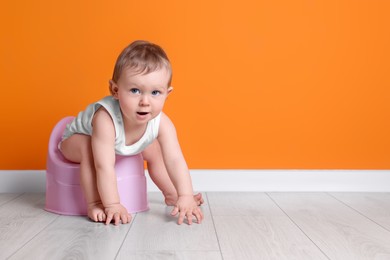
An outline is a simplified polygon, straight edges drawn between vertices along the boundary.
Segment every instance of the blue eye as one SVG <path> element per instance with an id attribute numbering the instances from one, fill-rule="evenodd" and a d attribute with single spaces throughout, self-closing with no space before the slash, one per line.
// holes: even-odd
<path id="1" fill-rule="evenodd" d="M 132 88 L 131 90 L 130 88 L 130 92 L 133 94 L 139 94 L 140 92 L 140 90 L 136 88 Z"/>
<path id="2" fill-rule="evenodd" d="M 153 92 L 152 90 L 152 95 L 155 96 L 157 96 L 161 94 L 161 92 L 156 90 L 154 90 Z"/>

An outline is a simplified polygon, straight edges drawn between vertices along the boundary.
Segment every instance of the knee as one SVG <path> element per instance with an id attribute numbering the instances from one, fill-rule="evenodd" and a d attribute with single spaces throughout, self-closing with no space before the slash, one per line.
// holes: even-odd
<path id="1" fill-rule="evenodd" d="M 80 163 L 83 161 L 87 161 L 92 160 L 93 156 L 92 151 L 91 141 L 91 137 L 86 135 L 82 135 L 76 134 L 63 141 L 62 145 L 61 146 L 61 150 L 65 158 L 71 161 L 75 162 Z"/>

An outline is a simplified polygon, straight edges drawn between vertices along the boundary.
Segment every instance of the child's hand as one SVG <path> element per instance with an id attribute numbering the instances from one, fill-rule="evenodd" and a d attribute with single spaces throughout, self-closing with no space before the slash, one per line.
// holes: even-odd
<path id="1" fill-rule="evenodd" d="M 122 224 L 130 223 L 132 218 L 130 214 L 128 213 L 127 209 L 120 204 L 119 203 L 117 204 L 112 204 L 107 207 L 105 207 L 106 220 L 105 224 L 107 225 L 108 224 L 113 220 L 114 220 L 114 224 L 117 225 L 120 223 L 121 220 Z"/>
<path id="2" fill-rule="evenodd" d="M 196 218 L 199 225 L 202 222 L 203 218 L 203 214 L 199 207 L 198 206 L 198 202 L 195 200 L 193 195 L 182 195 L 184 196 L 179 196 L 178 200 L 171 214 L 173 216 L 177 215 L 179 212 L 178 222 L 177 222 L 179 225 L 183 223 L 185 217 L 186 217 L 189 225 L 193 224 L 192 223 L 192 218 L 193 214 Z"/>

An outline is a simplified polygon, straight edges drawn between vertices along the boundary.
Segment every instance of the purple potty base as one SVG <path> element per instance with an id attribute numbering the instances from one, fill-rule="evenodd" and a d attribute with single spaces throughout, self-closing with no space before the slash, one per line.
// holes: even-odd
<path id="1" fill-rule="evenodd" d="M 54 128 L 51 134 L 49 142 L 49 149 L 47 159 L 46 182 L 46 199 L 45 210 L 55 213 L 65 215 L 87 215 L 87 207 L 85 198 L 80 185 L 80 171 L 79 164 L 68 162 L 62 155 L 58 148 L 58 144 L 61 139 L 63 131 L 68 123 L 74 118 L 72 117 L 65 117 Z M 144 171 L 144 162 L 141 154 L 131 156 L 116 156 L 115 170 L 117 177 L 117 185 L 121 203 L 128 211 L 129 213 L 133 213 L 145 211 L 149 209 L 148 205 L 146 179 Z"/>

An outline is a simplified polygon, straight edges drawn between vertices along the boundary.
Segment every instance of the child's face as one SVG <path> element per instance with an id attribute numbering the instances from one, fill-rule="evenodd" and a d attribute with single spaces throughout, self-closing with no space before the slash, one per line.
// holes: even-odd
<path id="1" fill-rule="evenodd" d="M 172 90 L 172 87 L 168 86 L 168 83 L 170 76 L 169 72 L 163 68 L 147 74 L 136 74 L 131 69 L 127 69 L 122 72 L 122 74 L 117 83 L 111 83 L 111 87 L 115 98 L 119 100 L 120 106 L 124 120 L 129 120 L 130 123 L 137 124 L 143 124 L 154 118 L 162 111 L 166 98 Z"/>

